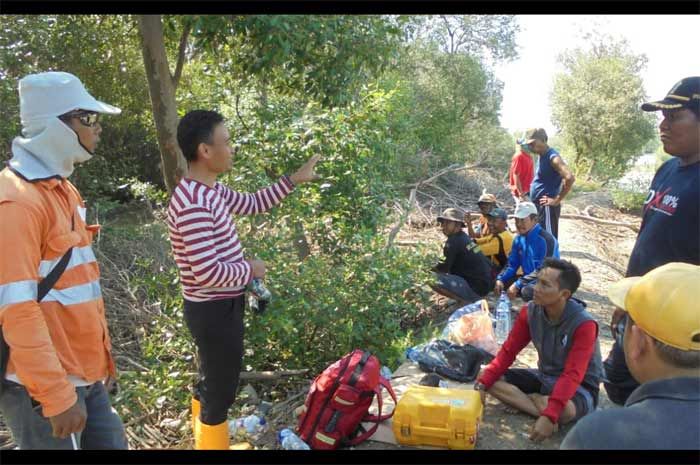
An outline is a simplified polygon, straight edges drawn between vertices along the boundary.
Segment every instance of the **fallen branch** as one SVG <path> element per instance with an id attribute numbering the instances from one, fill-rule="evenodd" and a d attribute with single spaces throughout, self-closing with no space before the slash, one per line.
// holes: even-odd
<path id="1" fill-rule="evenodd" d="M 240 380 L 255 381 L 273 381 L 278 380 L 284 377 L 289 377 L 303 375 L 308 373 L 309 369 L 302 369 L 298 370 L 271 371 L 255 372 L 256 371 L 248 372 L 240 372 Z"/>
<path id="2" fill-rule="evenodd" d="M 419 241 L 396 241 L 395 245 L 396 244 L 398 246 L 408 246 L 413 247 L 417 246 L 421 244 Z"/>
<path id="3" fill-rule="evenodd" d="M 117 355 L 114 357 L 116 361 L 122 360 L 139 369 L 146 372 L 150 371 L 150 369 L 142 365 L 130 358 L 124 355 Z"/>
<path id="4" fill-rule="evenodd" d="M 258 371 L 251 371 L 241 372 L 239 378 L 242 381 L 275 381 L 285 377 L 290 377 L 303 375 L 308 373 L 310 369 L 301 369 L 297 370 L 267 371 L 256 372 Z M 193 372 L 189 372 L 188 375 L 193 376 L 197 376 L 197 373 Z"/>
<path id="5" fill-rule="evenodd" d="M 471 165 L 467 165 L 453 164 L 439 171 L 433 175 L 431 177 L 417 183 L 411 184 L 408 186 L 417 188 L 423 185 L 430 183 L 439 177 L 451 172 L 463 171 L 479 167 L 483 164 L 483 158 L 477 162 Z"/>
<path id="6" fill-rule="evenodd" d="M 388 240 L 386 245 L 385 250 L 389 249 L 392 245 L 397 234 L 408 218 L 410 213 L 414 206 L 416 199 L 416 193 L 417 189 L 413 188 L 410 193 L 409 199 L 409 203 L 406 209 L 400 217 L 398 222 L 390 232 Z"/>
<path id="7" fill-rule="evenodd" d="M 559 218 L 574 219 L 588 221 L 600 224 L 625 227 L 631 229 L 636 232 L 639 232 L 639 226 L 638 224 L 607 220 L 596 218 L 590 216 L 570 214 L 561 214 Z"/>

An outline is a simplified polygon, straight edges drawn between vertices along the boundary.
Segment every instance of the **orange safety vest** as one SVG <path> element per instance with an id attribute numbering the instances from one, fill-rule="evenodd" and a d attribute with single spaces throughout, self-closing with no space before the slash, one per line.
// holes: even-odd
<path id="1" fill-rule="evenodd" d="M 55 178 L 33 182 L 27 181 L 6 167 L 0 173 L 0 321 L 4 338 L 10 349 L 6 377 L 22 384 L 33 399 L 40 403 L 45 417 L 55 416 L 69 409 L 77 400 L 74 381 L 87 384 L 116 375 L 99 280 L 100 273 L 91 244 L 99 226 L 85 224 L 84 203 L 78 191 L 68 180 Z M 41 303 L 37 303 L 37 283 L 45 277 L 71 246 L 74 250 L 65 271 Z"/>

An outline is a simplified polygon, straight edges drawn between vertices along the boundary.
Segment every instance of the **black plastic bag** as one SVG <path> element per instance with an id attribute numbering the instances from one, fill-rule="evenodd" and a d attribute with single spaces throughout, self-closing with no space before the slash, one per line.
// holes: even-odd
<path id="1" fill-rule="evenodd" d="M 407 357 L 418 363 L 421 370 L 430 373 L 436 373 L 450 379 L 461 382 L 470 382 L 477 378 L 481 365 L 489 362 L 494 358 L 491 354 L 481 349 L 471 345 L 457 345 L 445 340 L 438 339 L 408 350 Z"/>

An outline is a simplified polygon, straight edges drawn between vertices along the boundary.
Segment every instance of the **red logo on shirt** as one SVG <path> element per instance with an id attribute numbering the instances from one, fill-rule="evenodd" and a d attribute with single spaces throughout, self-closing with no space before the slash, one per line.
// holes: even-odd
<path id="1" fill-rule="evenodd" d="M 674 214 L 678 206 L 678 197 L 670 194 L 671 186 L 662 191 L 657 192 L 652 189 L 649 190 L 649 193 L 644 203 L 644 214 L 651 209 L 670 216 Z"/>

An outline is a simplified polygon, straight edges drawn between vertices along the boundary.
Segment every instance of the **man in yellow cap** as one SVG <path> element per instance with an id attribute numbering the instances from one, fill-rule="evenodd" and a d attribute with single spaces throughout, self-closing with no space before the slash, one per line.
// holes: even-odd
<path id="1" fill-rule="evenodd" d="M 631 393 L 623 409 L 611 409 L 599 411 L 581 420 L 567 435 L 561 446 L 562 449 L 700 449 L 700 304 L 700 266 L 675 262 L 661 266 L 640 277 L 625 278 L 611 287 L 608 295 L 612 302 L 625 312 L 618 324 L 616 335 L 617 343 L 624 347 L 624 355 L 631 374 L 641 385 Z"/>

